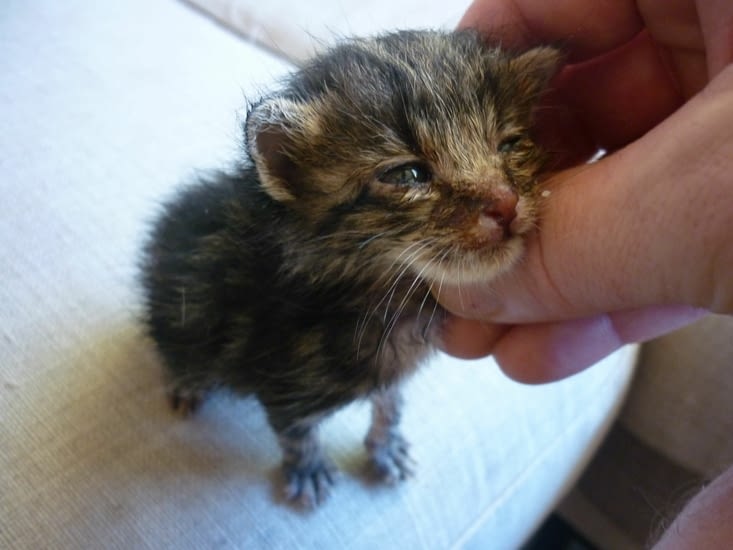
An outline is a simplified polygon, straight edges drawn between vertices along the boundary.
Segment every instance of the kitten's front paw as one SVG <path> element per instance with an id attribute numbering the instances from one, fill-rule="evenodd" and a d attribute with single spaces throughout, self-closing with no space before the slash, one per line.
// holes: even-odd
<path id="1" fill-rule="evenodd" d="M 384 439 L 367 438 L 365 444 L 370 456 L 370 465 L 373 473 L 381 480 L 390 484 L 394 484 L 413 476 L 416 464 L 409 454 L 409 444 L 399 432 L 392 432 Z"/>
<path id="2" fill-rule="evenodd" d="M 307 509 L 315 508 L 326 500 L 338 476 L 338 470 L 334 464 L 327 459 L 323 458 L 312 463 L 306 464 L 284 464 L 283 469 L 285 477 L 285 498 L 290 502 Z"/>
<path id="3" fill-rule="evenodd" d="M 190 417 L 198 411 L 202 404 L 205 398 L 205 392 L 200 390 L 195 390 L 178 386 L 170 390 L 168 394 L 169 405 L 174 412 L 185 418 Z"/>

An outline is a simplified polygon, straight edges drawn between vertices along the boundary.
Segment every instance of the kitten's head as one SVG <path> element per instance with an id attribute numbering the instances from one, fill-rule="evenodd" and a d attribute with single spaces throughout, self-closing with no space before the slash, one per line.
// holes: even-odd
<path id="1" fill-rule="evenodd" d="M 556 69 L 559 54 L 551 48 L 537 48 L 518 55 L 507 54 L 484 44 L 474 32 L 445 33 L 427 32 L 399 32 L 374 39 L 352 41 L 332 49 L 292 75 L 281 92 L 265 99 L 251 109 L 246 126 L 248 147 L 266 193 L 290 210 L 297 221 L 292 250 L 293 264 L 320 273 L 365 274 L 399 268 L 432 282 L 459 282 L 488 279 L 512 263 L 521 254 L 523 237 L 534 225 L 537 196 L 535 179 L 542 157 L 528 135 L 534 105 Z"/>

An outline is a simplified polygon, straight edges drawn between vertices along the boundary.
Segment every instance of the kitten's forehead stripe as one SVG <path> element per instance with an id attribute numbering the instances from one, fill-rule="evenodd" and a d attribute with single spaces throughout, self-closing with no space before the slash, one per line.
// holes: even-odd
<path id="1" fill-rule="evenodd" d="M 460 35 L 449 44 L 439 33 L 402 32 L 371 40 L 357 40 L 340 46 L 325 56 L 314 61 L 292 79 L 290 91 L 304 101 L 329 97 L 334 106 L 331 112 L 335 115 L 342 115 L 337 106 L 347 101 L 365 119 L 371 122 L 373 133 L 396 134 L 404 148 L 416 154 L 426 147 L 448 151 L 458 151 L 457 142 L 482 142 L 495 131 L 492 124 L 495 115 L 492 99 L 497 97 L 497 79 L 494 73 L 502 63 L 491 49 L 481 46 L 472 34 Z M 425 136 L 437 133 L 445 133 L 447 143 L 436 143 Z M 475 150 L 459 155 L 459 163 L 474 157 Z M 424 121 L 433 122 L 432 128 L 415 128 Z M 331 120 L 332 126 L 338 126 L 338 121 Z"/>

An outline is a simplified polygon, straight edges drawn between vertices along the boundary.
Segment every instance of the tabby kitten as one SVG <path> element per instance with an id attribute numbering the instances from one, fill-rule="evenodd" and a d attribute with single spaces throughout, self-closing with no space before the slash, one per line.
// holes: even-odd
<path id="1" fill-rule="evenodd" d="M 316 430 L 321 419 L 359 397 L 371 398 L 374 418 L 365 440 L 372 466 L 387 481 L 403 480 L 412 470 L 406 442 L 398 428 L 401 406 L 399 385 L 432 351 L 443 313 L 432 296 L 446 282 L 486 281 L 510 267 L 522 252 L 524 235 L 533 227 L 538 196 L 536 177 L 543 158 L 528 134 L 533 107 L 556 69 L 559 54 L 548 47 L 511 55 L 486 44 L 473 32 L 404 31 L 340 44 L 291 75 L 282 87 L 250 108 L 244 130 L 248 157 L 234 173 L 217 175 L 183 190 L 163 211 L 145 251 L 143 274 L 149 330 L 163 357 L 170 379 L 170 400 L 175 409 L 191 413 L 205 396 L 219 387 L 258 397 L 282 446 L 287 499 L 308 506 L 321 502 L 329 492 L 336 470 L 319 445 Z"/>

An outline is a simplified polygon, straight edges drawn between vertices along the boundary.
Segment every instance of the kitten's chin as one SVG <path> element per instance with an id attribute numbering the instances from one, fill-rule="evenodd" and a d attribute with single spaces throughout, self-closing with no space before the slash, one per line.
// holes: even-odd
<path id="1" fill-rule="evenodd" d="M 488 249 L 459 250 L 439 262 L 428 260 L 421 266 L 416 266 L 419 276 L 437 288 L 443 285 L 459 286 L 466 284 L 488 283 L 500 274 L 510 269 L 521 257 L 524 251 L 524 240 L 520 238 L 514 238 L 504 242 L 500 246 Z"/>

